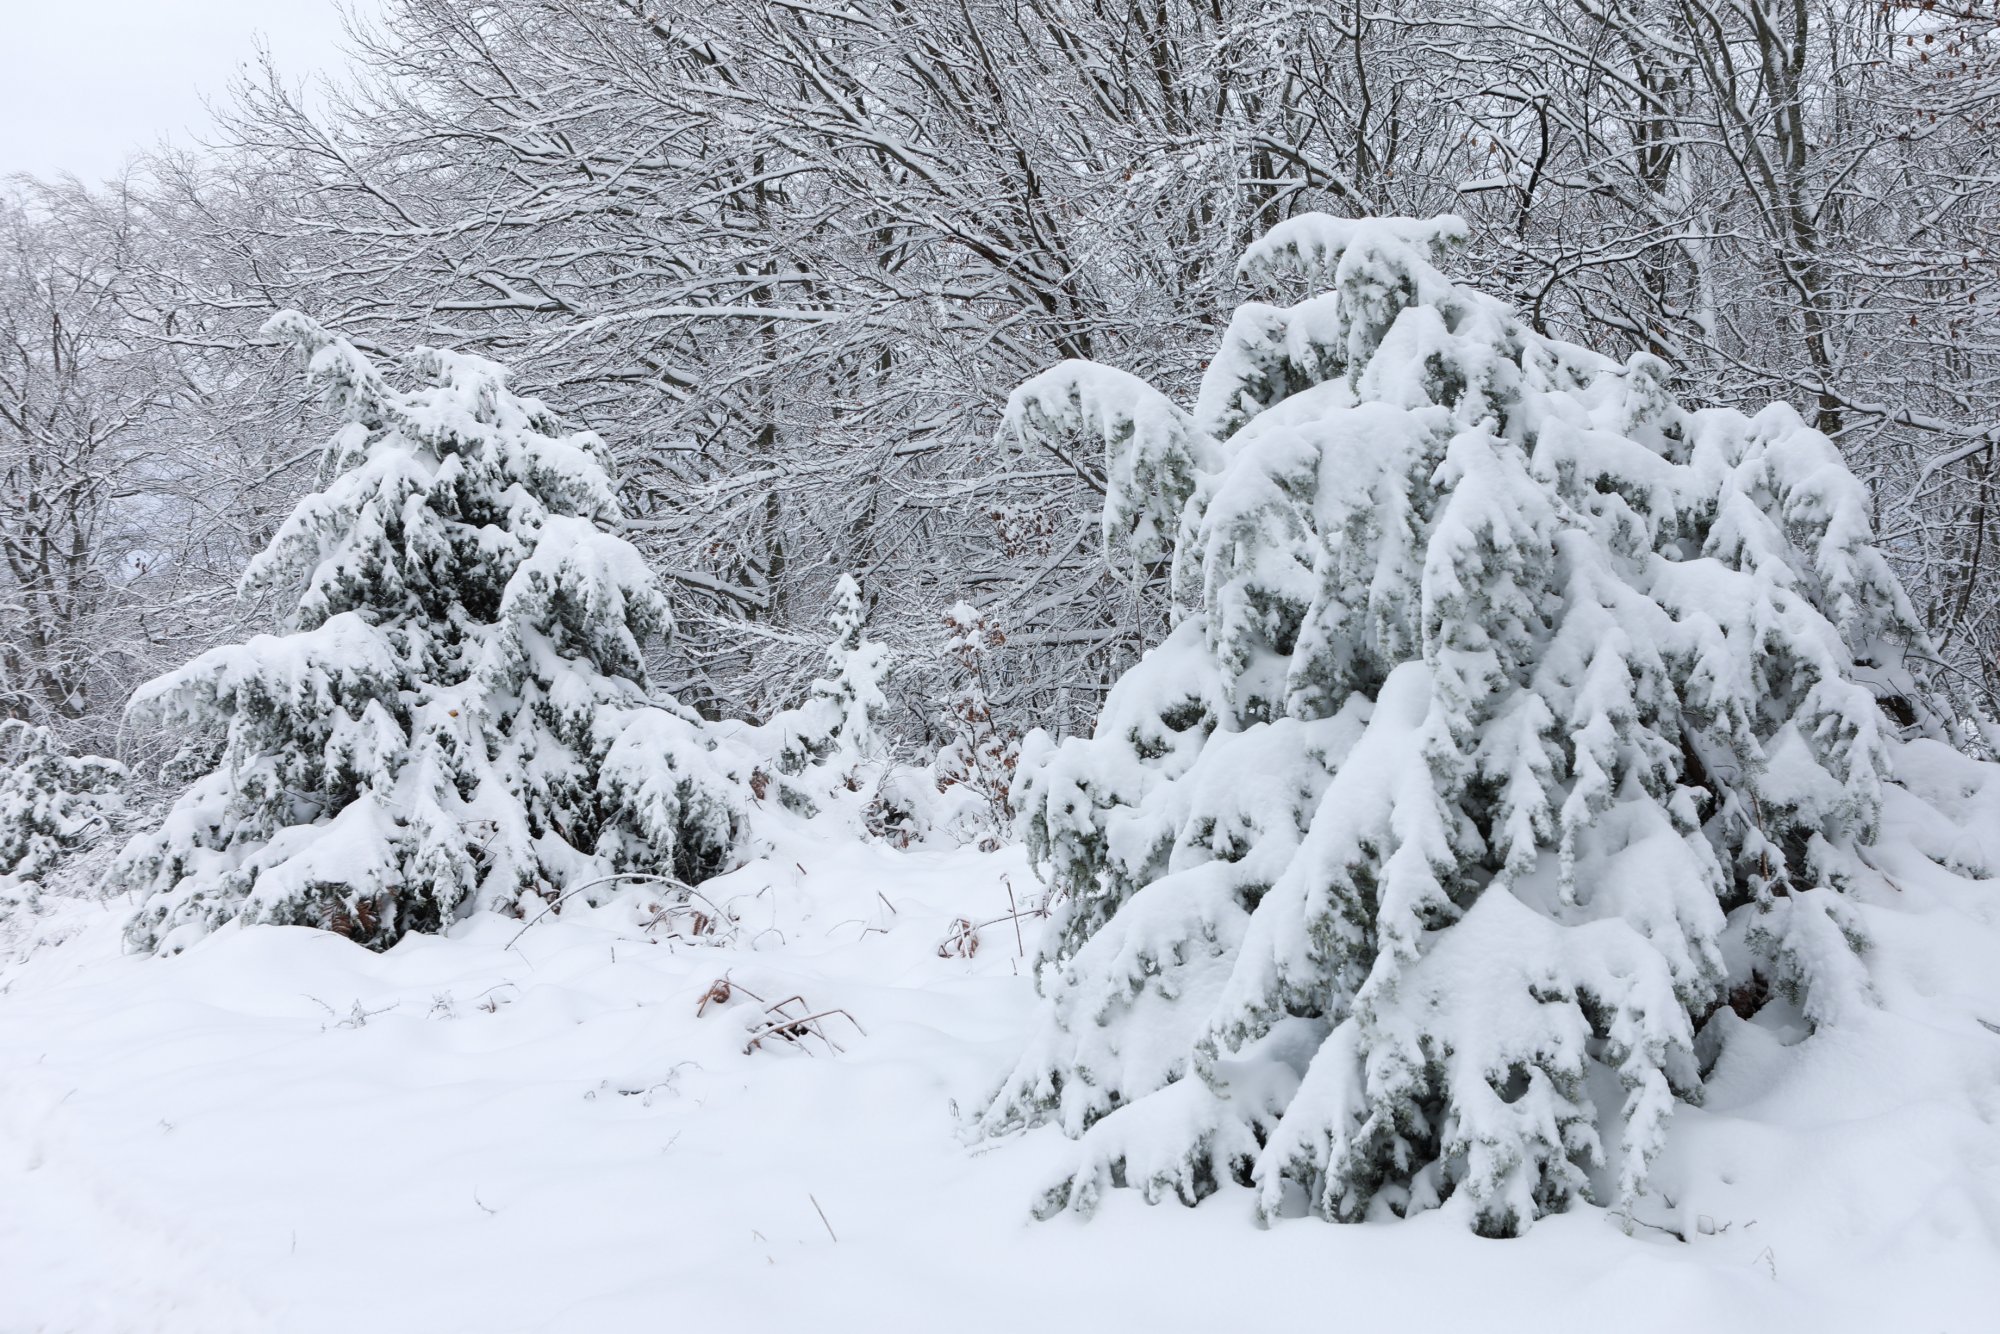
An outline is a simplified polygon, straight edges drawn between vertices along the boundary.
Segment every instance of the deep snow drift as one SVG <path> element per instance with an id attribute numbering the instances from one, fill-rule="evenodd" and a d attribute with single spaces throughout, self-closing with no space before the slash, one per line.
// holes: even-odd
<path id="1" fill-rule="evenodd" d="M 304 927 L 230 927 L 172 960 L 122 954 L 123 904 L 54 898 L 10 910 L 0 941 L 0 1331 L 336 1331 L 1018 1329 L 1055 1320 L 1070 1328 L 1182 1330 L 1327 1320 L 1418 1329 L 1969 1331 L 1988 1327 L 2000 1296 L 2000 895 L 1909 850 L 1881 867 L 1895 886 L 1861 893 L 1877 1004 L 1801 1042 L 1781 1031 L 1732 1040 L 1702 1108 L 1681 1108 L 1655 1172 L 1659 1196 L 1630 1237 L 1594 1206 L 1544 1220 L 1521 1240 L 1483 1241 L 1443 1216 L 1344 1226 L 1307 1219 L 1256 1228 L 1253 1191 L 1229 1185 L 1193 1211 L 1111 1191 L 1093 1220 L 1029 1221 L 1034 1192 L 1072 1145 L 1048 1133 L 969 1145 L 954 1111 L 990 1092 L 1026 1039 L 1037 919 L 1004 920 L 1041 895 L 1017 851 L 894 850 L 856 840 L 851 810 L 781 822 L 772 854 L 702 888 L 737 921 L 694 941 L 686 918 L 652 922 L 644 893 L 528 926 L 491 914 L 379 954 Z M 791 996 L 848 1012 L 799 1046 L 776 1035 L 745 1053 L 764 1005 Z M 1992 813 L 2000 797 L 1961 762 L 1956 800 Z M 982 925 L 972 958 L 939 955 L 960 917 Z M 701 1000 L 723 976 L 734 984 L 727 1003 Z"/>

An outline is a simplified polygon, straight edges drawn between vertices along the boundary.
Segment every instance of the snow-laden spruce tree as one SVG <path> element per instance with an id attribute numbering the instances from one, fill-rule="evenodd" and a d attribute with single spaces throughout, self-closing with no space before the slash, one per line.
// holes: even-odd
<path id="1" fill-rule="evenodd" d="M 51 873 L 64 857 L 106 832 L 108 814 L 119 805 L 126 771 L 118 762 L 98 756 L 71 756 L 57 745 L 46 728 L 15 719 L 0 720 L 0 880 L 38 881 Z"/>
<path id="2" fill-rule="evenodd" d="M 478 358 L 421 348 L 405 360 L 415 385 L 399 389 L 350 344 L 290 311 L 265 327 L 305 352 L 311 376 L 346 423 L 325 448 L 321 490 L 302 501 L 244 575 L 245 591 L 275 595 L 295 606 L 277 632 L 211 651 L 135 693 L 132 716 L 187 735 L 185 762 L 204 772 L 155 829 L 134 838 L 119 856 L 112 882 L 141 896 L 127 935 L 136 948 L 172 952 L 228 919 L 323 926 L 378 949 L 481 908 L 520 911 L 524 894 L 547 899 L 613 872 L 666 873 L 693 882 L 724 868 L 745 839 L 748 769 L 687 711 L 649 691 L 641 646 L 671 629 L 665 603 L 638 552 L 611 530 L 619 518 L 603 443 L 589 433 L 565 434 L 540 404 L 509 392 L 502 367 Z"/>
<path id="3" fill-rule="evenodd" d="M 1772 986 L 1805 1026 L 1832 1020 L 1868 987 L 1845 893 L 1866 867 L 1899 723 L 1925 727 L 1899 656 L 1918 637 L 1903 595 L 1870 538 L 1867 497 L 1829 442 L 1783 405 L 1752 416 L 1678 406 L 1652 356 L 1621 363 L 1535 333 L 1498 301 L 1455 285 L 1436 268 L 1464 232 L 1454 219 L 1341 221 L 1314 214 L 1279 225 L 1243 261 L 1247 278 L 1319 292 L 1289 308 L 1250 303 L 1237 312 L 1189 413 L 1123 372 L 1071 361 L 1012 396 L 1010 429 L 1100 438 L 1110 458 L 1105 537 L 1145 558 L 1170 552 L 1189 614 L 1114 688 L 1093 736 L 1046 749 L 1016 787 L 1029 844 L 1051 888 L 1039 1033 L 981 1119 L 989 1134 L 1050 1120 L 1080 1141 L 1078 1159 L 1040 1206 L 1087 1210 L 1111 1183 L 1194 1202 L 1230 1177 L 1256 1186 L 1266 1217 L 1302 1209 L 1342 1221 L 1448 1204 L 1484 1234 L 1508 1235 L 1580 1198 L 1630 1207 L 1676 1102 L 1700 1096 L 1696 1031 L 1734 989 Z"/>

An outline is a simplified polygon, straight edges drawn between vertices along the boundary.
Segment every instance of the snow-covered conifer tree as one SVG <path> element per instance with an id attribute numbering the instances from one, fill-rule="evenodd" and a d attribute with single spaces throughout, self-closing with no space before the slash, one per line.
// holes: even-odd
<path id="1" fill-rule="evenodd" d="M 1630 1207 L 1677 1101 L 1701 1096 L 1697 1032 L 1733 989 L 1761 977 L 1804 1028 L 1834 1020 L 1868 994 L 1849 892 L 1864 878 L 1900 731 L 1936 730 L 1901 665 L 1920 632 L 1870 533 L 1867 497 L 1830 442 L 1781 404 L 1754 415 L 1680 407 L 1652 356 L 1617 362 L 1536 333 L 1500 302 L 1456 285 L 1437 268 L 1464 233 L 1456 220 L 1340 220 L 1309 214 L 1279 225 L 1245 256 L 1246 277 L 1318 291 L 1297 305 L 1238 310 L 1188 412 L 1122 372 L 1065 362 L 1016 391 L 1010 428 L 1100 438 L 1111 452 L 1106 537 L 1148 548 L 1171 538 L 1184 619 L 1113 690 L 1093 736 L 1048 749 L 1017 786 L 1016 802 L 1055 906 L 1041 961 L 1039 1034 L 982 1116 L 990 1134 L 1051 1120 L 1081 1144 L 1041 1207 L 1087 1210 L 1113 1181 L 1194 1202 L 1231 1177 L 1256 1187 L 1266 1217 L 1301 1208 L 1340 1221 L 1448 1205 L 1484 1234 L 1507 1235 L 1581 1198 Z"/>
<path id="2" fill-rule="evenodd" d="M 0 720 L 0 879 L 39 880 L 53 871 L 64 856 L 107 831 L 106 814 L 117 806 L 126 771 L 117 761 L 95 756 L 72 756 L 59 749 L 46 729 L 17 719 Z"/>
<path id="3" fill-rule="evenodd" d="M 811 683 L 805 704 L 774 719 L 784 733 L 780 757 L 781 767 L 793 773 L 810 764 L 830 765 L 845 774 L 863 760 L 879 758 L 883 748 L 875 726 L 888 705 L 881 688 L 890 666 L 887 646 L 866 636 L 867 608 L 858 581 L 844 572 L 836 583 L 827 616 L 834 635 L 826 651 L 825 675 Z"/>
<path id="4" fill-rule="evenodd" d="M 619 518 L 603 443 L 589 433 L 564 434 L 542 405 L 509 392 L 502 367 L 477 358 L 422 348 L 406 360 L 416 386 L 400 390 L 351 345 L 290 311 L 265 330 L 298 346 L 343 425 L 324 451 L 321 490 L 302 501 L 245 573 L 245 589 L 280 596 L 296 606 L 276 632 L 211 651 L 135 693 L 133 717 L 184 732 L 189 766 L 205 771 L 156 828 L 132 839 L 115 865 L 113 882 L 142 898 L 127 934 L 136 948 L 172 952 L 229 919 L 324 926 L 381 949 L 411 930 L 436 930 L 475 908 L 519 910 L 524 894 L 548 898 L 610 872 L 662 872 L 693 882 L 726 867 L 745 838 L 747 768 L 686 710 L 649 692 L 641 646 L 671 629 L 665 604 L 638 552 L 612 531 Z"/>

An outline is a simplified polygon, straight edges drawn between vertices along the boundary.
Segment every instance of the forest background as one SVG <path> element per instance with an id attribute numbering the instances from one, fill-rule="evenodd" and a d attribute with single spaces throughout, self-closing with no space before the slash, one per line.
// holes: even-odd
<path id="1" fill-rule="evenodd" d="M 887 729 L 912 753 L 938 748 L 964 667 L 945 613 L 970 602 L 1004 641 L 979 664 L 992 714 L 1009 731 L 1087 732 L 1109 686 L 1170 623 L 1167 570 L 1107 562 L 1098 533 L 1108 467 L 1093 442 L 995 437 L 1007 391 L 1056 359 L 1088 356 L 1182 395 L 1243 292 L 1235 262 L 1249 241 L 1295 213 L 1463 215 L 1472 235 L 1456 275 L 1512 302 L 1535 329 L 1610 353 L 1655 352 L 1690 405 L 1793 401 L 1836 442 L 1871 494 L 1875 528 L 1937 646 L 1926 683 L 1972 715 L 2000 706 L 2000 531 L 1992 503 L 2000 411 L 1999 213 L 2000 11 L 1959 0 L 1414 0 L 1389 6 L 1288 0 L 857 0 L 853 3 L 393 0 L 349 33 L 351 65 L 336 82 L 301 88 L 267 61 L 219 106 L 215 143 L 140 156 L 111 184 L 17 180 L 0 201 L 0 714 L 47 727 L 70 750 L 153 758 L 120 721 L 131 688 L 272 616 L 235 593 L 242 567 L 306 490 L 329 425 L 261 326 L 275 309 L 302 309 L 370 353 L 428 344 L 492 356 L 569 422 L 602 433 L 617 462 L 628 535 L 664 579 L 679 631 L 654 680 L 710 716 L 762 718 L 801 697 L 820 660 L 834 582 L 853 573 L 896 660 Z"/>

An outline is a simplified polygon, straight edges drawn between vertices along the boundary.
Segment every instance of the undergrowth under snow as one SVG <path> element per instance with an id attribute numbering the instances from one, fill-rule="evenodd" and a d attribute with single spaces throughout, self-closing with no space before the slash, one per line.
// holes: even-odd
<path id="1" fill-rule="evenodd" d="M 1778 1031 L 1732 1037 L 1703 1107 L 1680 1110 L 1633 1235 L 1596 1207 L 1551 1217 L 1517 1241 L 1484 1241 L 1443 1216 L 1344 1226 L 1303 1219 L 1257 1229 L 1252 1191 L 1230 1185 L 1193 1211 L 1112 1192 L 1093 1220 L 1029 1221 L 1031 1195 L 1072 1146 L 1053 1134 L 968 1145 L 953 1109 L 988 1094 L 1024 1041 L 1034 998 L 1025 972 L 1038 921 L 1006 919 L 1041 894 L 1018 851 L 896 850 L 856 841 L 839 812 L 782 830 L 771 854 L 702 888 L 734 921 L 702 934 L 642 890 L 529 925 L 491 914 L 376 955 L 329 933 L 294 927 L 229 928 L 171 960 L 125 955 L 119 933 L 129 905 L 51 896 L 13 913 L 0 963 L 0 1331 L 351 1331 L 1016 1330 L 1060 1315 L 1068 1328 L 1186 1330 L 1322 1318 L 1430 1329 L 1977 1331 L 2000 1305 L 2000 894 L 1911 853 L 1881 868 L 1900 888 L 1863 901 L 1877 1005 L 1801 1041 Z M 800 1044 L 776 1034 L 746 1052 L 766 1005 L 793 996 L 834 1015 Z M 972 957 L 939 954 L 961 918 L 980 925 Z M 701 1001 L 726 976 L 728 1001 Z"/>

